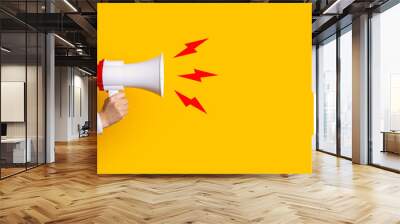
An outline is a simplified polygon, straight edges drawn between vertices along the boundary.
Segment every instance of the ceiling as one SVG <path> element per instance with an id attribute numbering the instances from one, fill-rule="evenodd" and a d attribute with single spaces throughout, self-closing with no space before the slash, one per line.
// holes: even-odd
<path id="1" fill-rule="evenodd" d="M 93 72 L 96 70 L 97 28 L 97 2 L 181 2 L 198 2 L 200 1 L 157 0 L 153 1 L 145 0 L 141 1 L 127 0 L 47 0 L 36 0 L 32 1 L 20 0 L 0 0 L 0 22 L 2 33 L 2 45 L 13 49 L 14 55 L 25 54 L 25 41 L 24 34 L 25 30 L 43 32 L 54 32 L 59 36 L 55 38 L 56 50 L 56 62 L 59 65 L 69 65 L 84 66 Z M 313 39 L 314 43 L 336 31 L 337 27 L 346 25 L 346 23 L 351 23 L 351 17 L 359 13 L 379 6 L 388 0 L 265 0 L 254 0 L 250 1 L 234 0 L 229 1 L 217 0 L 204 0 L 200 2 L 250 2 L 291 3 L 312 2 L 313 6 L 313 15 L 312 19 L 313 27 Z M 30 43 L 30 38 L 28 38 L 28 54 L 36 49 L 35 43 Z"/>
<path id="2" fill-rule="evenodd" d="M 37 51 L 42 49 L 43 45 L 41 41 L 45 37 L 40 35 L 38 41 L 36 39 L 39 34 L 45 32 L 53 32 L 58 35 L 55 38 L 55 43 L 56 65 L 75 65 L 86 69 L 95 73 L 96 67 L 96 49 L 97 45 L 96 40 L 97 17 L 96 16 L 97 5 L 95 0 L 47 0 L 47 5 L 45 0 L 36 0 L 32 1 L 20 0 L 0 0 L 0 24 L 2 32 L 1 38 L 3 46 L 12 51 L 7 53 L 2 50 L 2 60 L 13 62 L 25 62 L 25 57 L 29 60 L 37 56 Z M 39 46 L 37 42 L 40 42 Z"/>

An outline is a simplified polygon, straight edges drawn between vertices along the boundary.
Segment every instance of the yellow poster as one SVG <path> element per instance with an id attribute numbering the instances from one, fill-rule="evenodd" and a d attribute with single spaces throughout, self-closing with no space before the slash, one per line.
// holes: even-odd
<path id="1" fill-rule="evenodd" d="M 150 3 L 136 4 L 114 4 L 98 3 L 98 60 L 120 60 L 127 64 L 145 61 L 163 54 L 164 89 L 163 97 L 148 91 L 123 85 L 129 104 L 128 115 L 116 124 L 104 129 L 103 133 L 98 135 L 98 174 L 253 174 L 276 173 L 310 173 L 313 124 L 313 106 L 311 64 L 311 4 L 221 4 L 175 3 L 163 4 Z M 104 100 L 108 97 L 107 91 L 98 91 L 98 111 L 102 108 Z"/>

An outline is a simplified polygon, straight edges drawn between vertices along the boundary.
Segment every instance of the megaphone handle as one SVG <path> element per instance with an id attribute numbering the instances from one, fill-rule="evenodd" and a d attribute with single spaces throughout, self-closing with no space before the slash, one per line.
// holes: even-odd
<path id="1" fill-rule="evenodd" d="M 108 92 L 109 96 L 112 96 L 118 93 L 118 90 L 109 90 Z"/>

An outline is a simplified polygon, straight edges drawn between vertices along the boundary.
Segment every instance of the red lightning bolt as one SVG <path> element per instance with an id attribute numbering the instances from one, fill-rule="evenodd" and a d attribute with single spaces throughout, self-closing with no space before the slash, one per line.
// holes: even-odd
<path id="1" fill-rule="evenodd" d="M 178 96 L 183 103 L 186 107 L 190 105 L 191 105 L 196 108 L 205 113 L 207 112 L 205 110 L 200 103 L 196 98 L 197 97 L 191 98 L 189 98 L 182 94 L 177 91 L 175 91 Z"/>
<path id="2" fill-rule="evenodd" d="M 176 57 L 178 57 L 194 53 L 198 52 L 196 50 L 197 47 L 207 40 L 207 39 L 208 38 L 204 39 L 188 43 L 184 44 L 186 45 L 186 49 L 185 49 L 175 56 Z"/>
<path id="3" fill-rule="evenodd" d="M 211 73 L 199 70 L 198 69 L 194 69 L 194 73 L 182 75 L 178 75 L 181 77 L 193 80 L 200 82 L 202 81 L 201 78 L 207 77 L 216 76 L 216 74 Z"/>

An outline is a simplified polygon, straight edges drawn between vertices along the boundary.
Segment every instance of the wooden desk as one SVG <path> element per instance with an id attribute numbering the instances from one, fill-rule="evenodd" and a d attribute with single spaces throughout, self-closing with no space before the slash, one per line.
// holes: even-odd
<path id="1" fill-rule="evenodd" d="M 382 152 L 390 152 L 398 154 L 400 154 L 400 132 L 398 131 L 388 131 L 384 132 L 380 132 L 383 133 L 383 148 Z"/>

